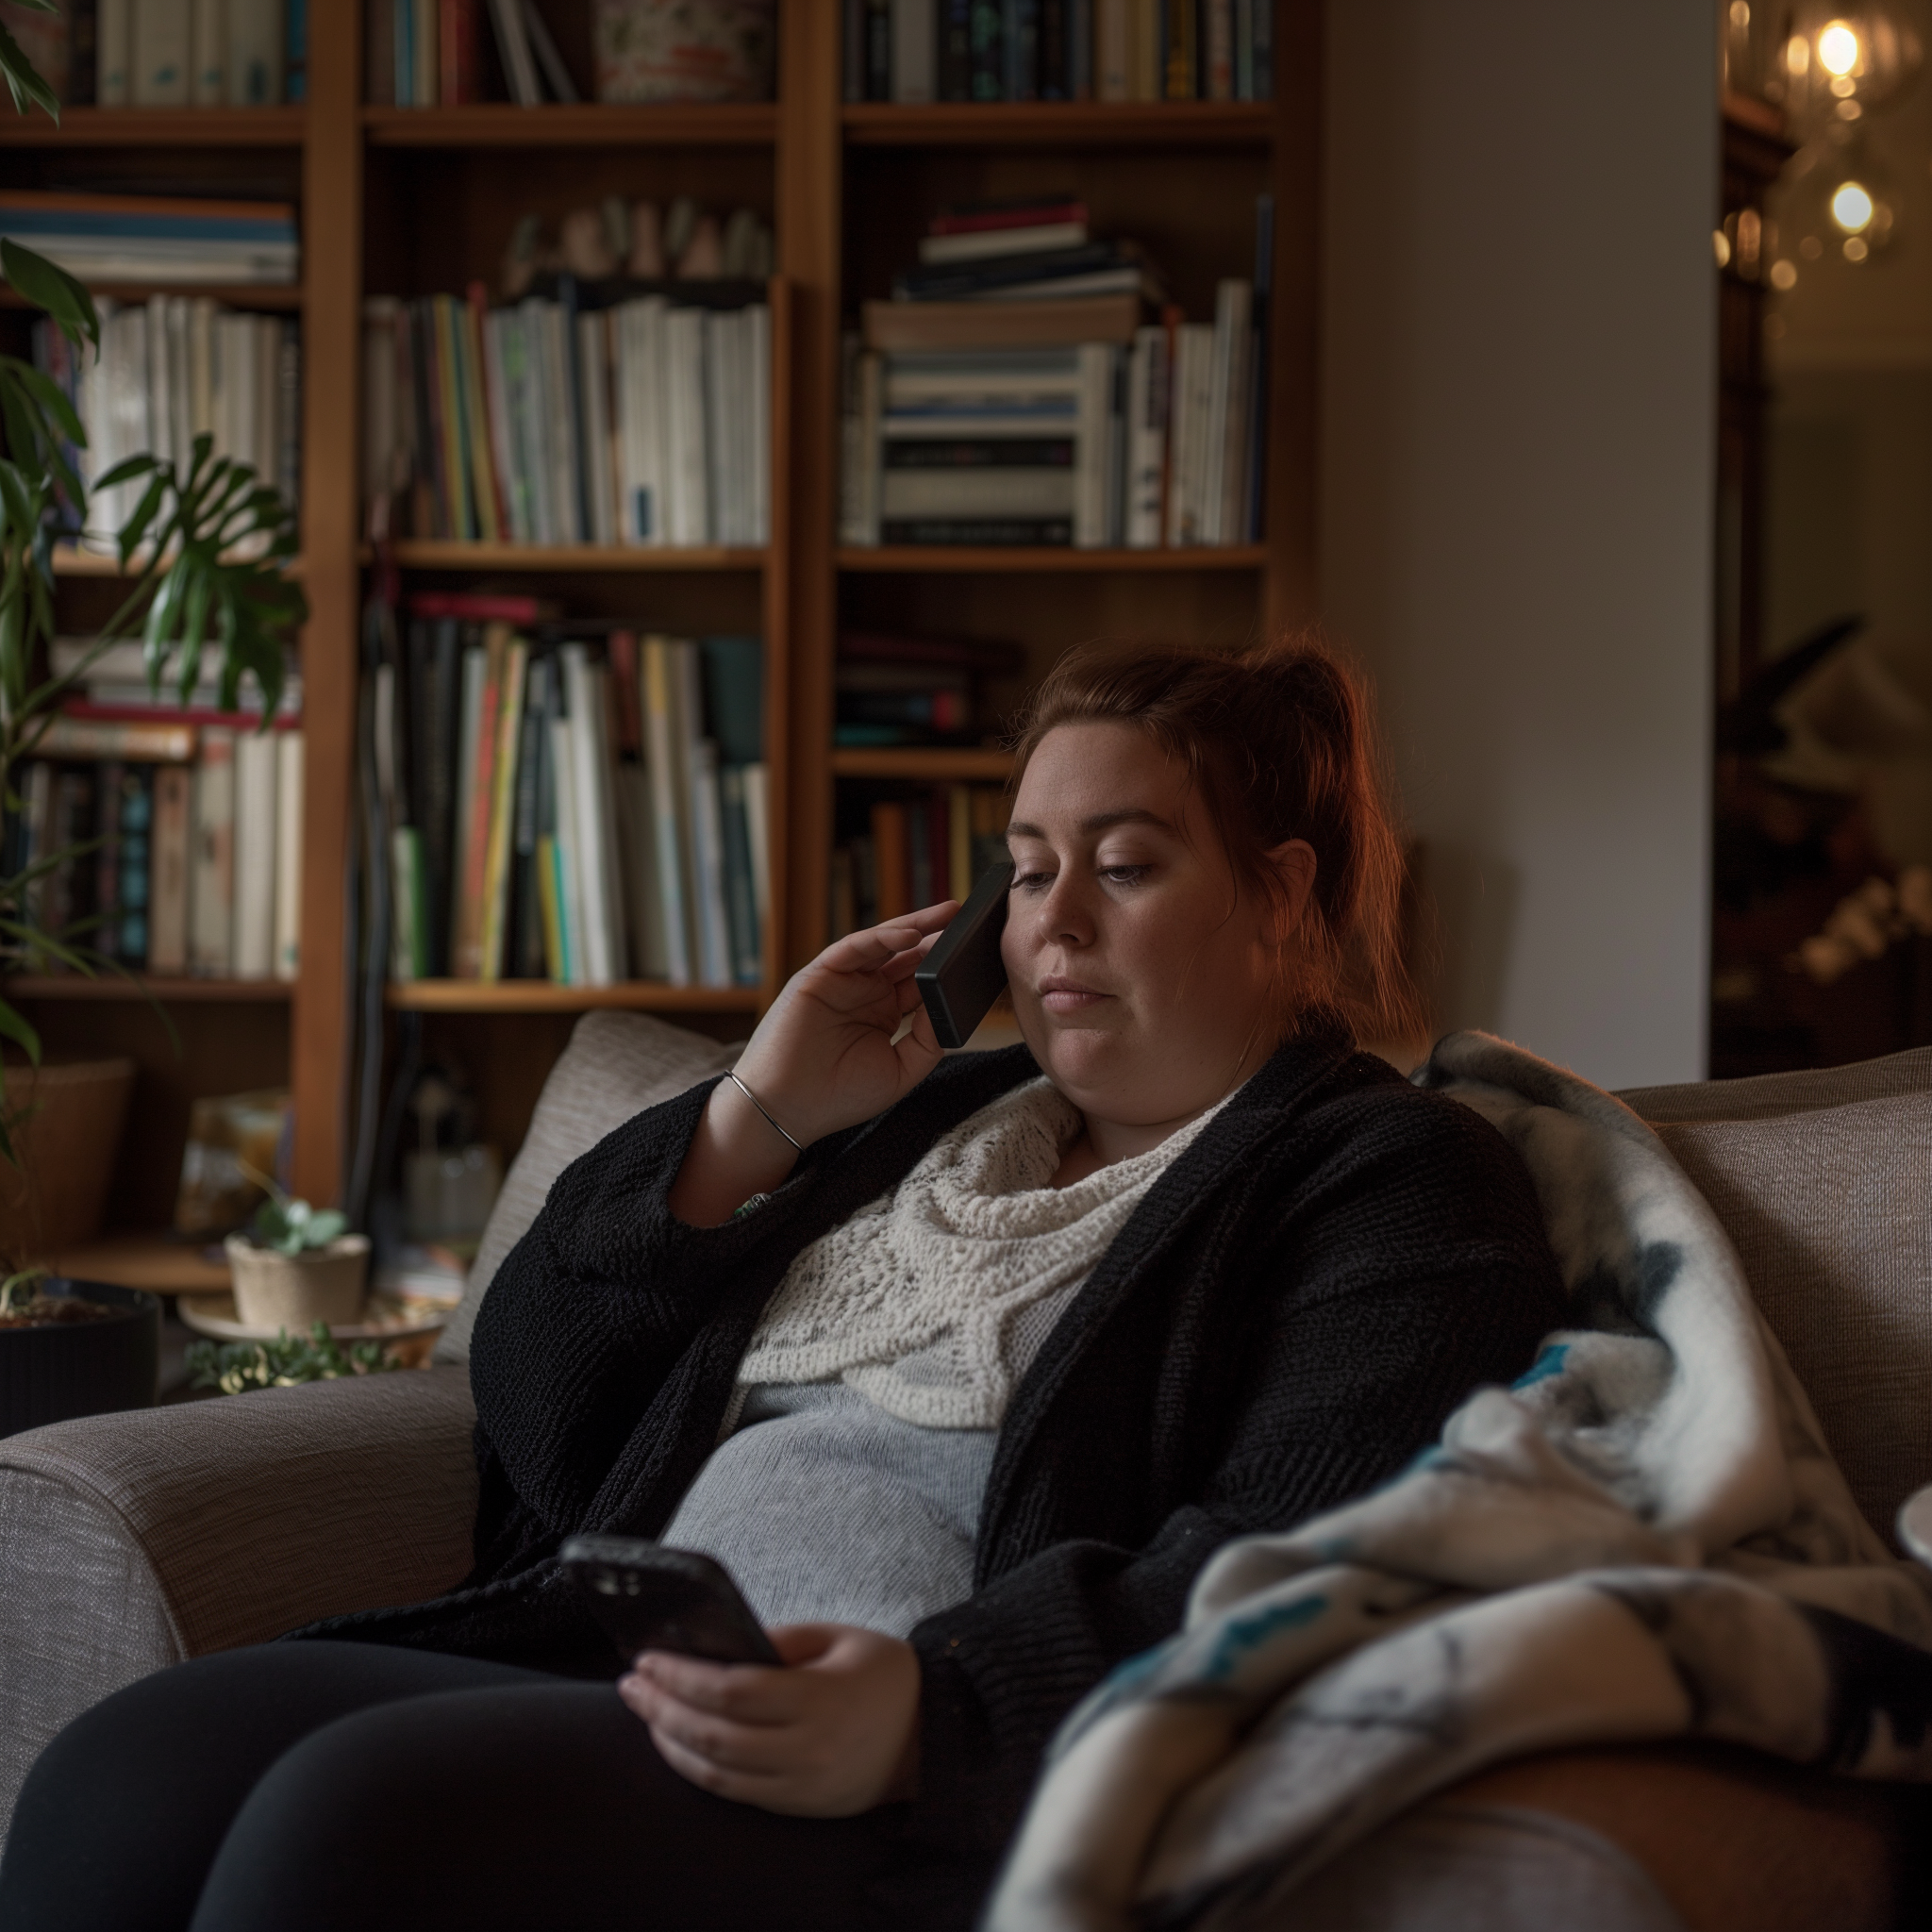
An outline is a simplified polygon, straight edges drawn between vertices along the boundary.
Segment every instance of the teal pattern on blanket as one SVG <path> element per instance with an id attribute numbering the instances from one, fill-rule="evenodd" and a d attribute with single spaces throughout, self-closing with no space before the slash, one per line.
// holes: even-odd
<path id="1" fill-rule="evenodd" d="M 1895 1557 L 1859 1513 L 1716 1217 L 1649 1128 L 1607 1093 L 1488 1036 L 1446 1038 L 1414 1077 L 1482 1112 L 1519 1151 L 1533 1177 L 1574 1314 L 1513 1386 L 1474 1392 L 1430 1448 L 1390 1484 L 1287 1535 L 1242 1538 L 1221 1549 L 1197 1579 L 1183 1630 L 1114 1672 L 1064 1723 L 984 1922 L 985 1932 L 1272 1932 L 1293 1920 L 1284 1901 L 1317 1868 L 1428 1793 L 1514 1754 L 1601 1742 L 1705 1736 L 1856 1777 L 1932 1780 L 1932 1574 Z"/>

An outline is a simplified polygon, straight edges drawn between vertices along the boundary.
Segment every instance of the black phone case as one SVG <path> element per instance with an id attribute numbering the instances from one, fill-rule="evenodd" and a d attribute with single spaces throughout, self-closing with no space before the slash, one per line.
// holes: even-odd
<path id="1" fill-rule="evenodd" d="M 942 1048 L 963 1048 L 1008 982 L 1000 946 L 1015 868 L 1009 861 L 997 861 L 982 874 L 966 902 L 914 974 L 915 982 Z"/>
<path id="2" fill-rule="evenodd" d="M 724 1566 L 702 1554 L 670 1548 L 644 1539 L 596 1536 L 572 1538 L 563 1544 L 558 1557 L 589 1608 L 610 1636 L 626 1663 L 643 1649 L 668 1650 L 720 1662 L 778 1665 L 783 1662 Z"/>

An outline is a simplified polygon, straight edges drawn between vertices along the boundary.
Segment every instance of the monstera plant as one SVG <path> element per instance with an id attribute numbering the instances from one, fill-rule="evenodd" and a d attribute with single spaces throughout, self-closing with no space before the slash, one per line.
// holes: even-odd
<path id="1" fill-rule="evenodd" d="M 197 436 L 186 466 L 148 455 L 131 458 L 100 475 L 84 477 L 85 429 L 62 388 L 25 360 L 0 354 L 0 423 L 7 447 L 0 463 L 0 792 L 8 810 L 19 810 L 16 774 L 95 657 L 116 641 L 141 637 L 151 688 L 175 687 L 186 702 L 199 679 L 205 652 L 220 652 L 222 708 L 237 708 L 244 672 L 258 681 L 266 729 L 284 686 L 284 647 L 307 614 L 306 599 L 284 571 L 298 543 L 293 512 L 249 465 L 214 453 L 210 437 Z M 87 658 L 61 676 L 51 674 L 55 541 L 76 526 L 89 543 L 113 542 L 128 591 Z M 0 876 L 0 975 L 57 964 L 85 974 L 125 970 L 92 946 L 87 922 L 51 931 L 41 917 L 41 881 L 83 848 L 70 846 Z M 54 263 L 8 240 L 0 240 L 0 274 L 20 298 L 44 311 L 80 356 L 99 353 L 101 325 L 87 289 Z M 58 122 L 60 104 L 12 37 L 0 24 L 0 66 L 18 113 L 42 109 Z M 144 479 L 135 509 L 110 537 L 89 529 L 90 499 Z M 0 1035 L 39 1065 L 40 1037 L 0 986 Z M 0 1158 L 17 1161 L 18 1110 L 8 1108 L 0 1064 Z M 56 12 L 53 0 L 16 0 L 35 11 Z"/>

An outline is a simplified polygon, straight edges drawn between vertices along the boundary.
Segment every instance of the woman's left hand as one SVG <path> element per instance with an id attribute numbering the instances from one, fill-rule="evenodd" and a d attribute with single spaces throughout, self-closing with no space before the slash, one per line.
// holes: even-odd
<path id="1" fill-rule="evenodd" d="M 617 1688 L 625 1703 L 647 1724 L 661 1757 L 679 1774 L 707 1791 L 784 1814 L 832 1817 L 854 1815 L 910 1794 L 916 1777 L 921 1679 L 917 1655 L 904 1641 L 841 1624 L 774 1626 L 769 1633 L 787 1668 L 719 1664 L 671 1652 L 641 1652 Z"/>

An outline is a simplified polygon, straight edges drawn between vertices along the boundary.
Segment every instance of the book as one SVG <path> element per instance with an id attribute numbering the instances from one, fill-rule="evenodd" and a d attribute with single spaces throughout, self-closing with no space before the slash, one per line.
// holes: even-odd
<path id="1" fill-rule="evenodd" d="M 772 881 L 769 850 L 769 790 L 767 766 L 761 762 L 741 767 L 741 774 L 754 896 L 762 956 L 763 936 L 773 932 Z"/>
<path id="2" fill-rule="evenodd" d="M 892 0 L 891 18 L 891 100 L 902 105 L 926 105 L 937 99 L 937 49 L 938 0 Z"/>
<path id="3" fill-rule="evenodd" d="M 920 240 L 919 254 L 922 264 L 929 266 L 1007 259 L 1037 254 L 1055 254 L 1085 247 L 1090 239 L 1085 221 L 1057 221 L 1021 226 L 973 229 L 929 234 Z"/>
<path id="4" fill-rule="evenodd" d="M 480 0 L 438 0 L 438 105 L 450 106 L 473 104 L 481 100 L 479 25 L 478 14 Z"/>
<path id="5" fill-rule="evenodd" d="M 189 959 L 190 970 L 199 976 L 226 977 L 231 969 L 234 885 L 235 780 L 234 765 L 236 732 L 223 727 L 204 731 L 194 782 Z"/>
<path id="6" fill-rule="evenodd" d="M 156 974 L 180 976 L 188 971 L 193 774 L 186 765 L 162 765 L 155 768 L 150 867 L 150 911 L 148 966 Z"/>
<path id="7" fill-rule="evenodd" d="M 495 723 L 495 751 L 490 776 L 479 918 L 480 933 L 477 977 L 490 982 L 502 978 L 508 935 L 515 830 L 516 766 L 523 740 L 523 718 L 529 646 L 522 637 L 508 636 L 504 641 Z"/>
<path id="8" fill-rule="evenodd" d="M 1021 303 L 868 301 L 861 305 L 865 346 L 890 351 L 1049 347 L 1091 341 L 1129 341 L 1141 322 L 1145 305 L 1136 291 Z"/>
<path id="9" fill-rule="evenodd" d="M 870 816 L 875 875 L 875 898 L 873 909 L 874 924 L 898 918 L 914 909 L 912 904 L 906 805 L 896 801 L 882 801 L 872 805 Z"/>
<path id="10" fill-rule="evenodd" d="M 135 107 L 187 107 L 192 100 L 192 0 L 136 0 L 131 12 L 130 103 Z"/>
<path id="11" fill-rule="evenodd" d="M 906 302 L 954 301 L 991 296 L 1006 300 L 1036 288 L 1077 285 L 1078 291 L 1091 293 L 1117 292 L 1114 287 L 1095 287 L 1099 279 L 1146 292 L 1150 299 L 1159 300 L 1159 279 L 1135 243 L 1091 239 L 1078 245 L 1033 253 L 1009 253 L 978 260 L 949 262 L 903 270 L 893 279 L 893 299 Z"/>
<path id="12" fill-rule="evenodd" d="M 484 967 L 491 830 L 497 808 L 497 764 L 501 753 L 500 720 L 508 695 L 508 658 L 511 638 L 509 626 L 499 623 L 486 625 L 478 668 L 474 737 L 470 733 L 466 701 L 465 738 L 469 749 L 462 816 L 458 823 L 461 872 L 459 911 L 452 941 L 453 970 L 458 978 L 479 979 L 489 976 Z"/>
<path id="13" fill-rule="evenodd" d="M 228 0 L 191 0 L 191 50 L 189 97 L 194 107 L 222 107 L 227 99 L 226 44 L 226 16 Z"/>
<path id="14" fill-rule="evenodd" d="M 97 808 L 94 874 L 95 947 L 110 960 L 119 957 L 120 819 L 117 804 L 122 794 L 125 767 L 115 759 L 97 766 Z M 5 859 L 10 869 L 17 869 L 19 859 L 9 847 Z M 193 828 L 191 824 L 191 865 Z"/>
<path id="15" fill-rule="evenodd" d="M 718 775 L 724 858 L 724 896 L 729 927 L 732 976 L 737 985 L 758 985 L 760 976 L 761 930 L 755 880 L 755 864 L 747 809 L 744 766 L 725 765 Z"/>
<path id="16" fill-rule="evenodd" d="M 132 105 L 132 18 L 134 0 L 98 0 L 96 18 L 96 104 L 104 108 Z"/>
<path id="17" fill-rule="evenodd" d="M 305 766 L 304 737 L 298 730 L 275 735 L 276 783 L 273 977 L 291 984 L 298 974 L 301 916 Z"/>
<path id="18" fill-rule="evenodd" d="M 523 107 L 536 107 L 541 104 L 541 92 L 520 0 L 489 0 L 491 28 L 500 61 L 512 102 Z"/>
<path id="19" fill-rule="evenodd" d="M 51 719 L 32 749 L 41 758 L 80 760 L 117 759 L 149 762 L 180 762 L 193 759 L 197 744 L 197 726 L 184 723 L 138 721 L 108 722 L 73 716 L 64 711 Z"/>
<path id="20" fill-rule="evenodd" d="M 298 245 L 293 207 L 287 203 L 226 201 L 16 189 L 0 190 L 0 234 L 32 247 L 84 281 L 175 281 L 286 284 L 297 279 Z M 184 66 L 182 100 L 135 105 L 186 105 Z"/>
<path id="21" fill-rule="evenodd" d="M 280 104 L 285 99 L 285 11 L 283 0 L 226 0 L 225 78 L 225 103 L 239 107 L 261 107 Z"/>
<path id="22" fill-rule="evenodd" d="M 562 104 L 576 104 L 581 97 L 535 0 L 522 0 L 523 18 L 526 35 L 535 61 L 553 99 Z"/>
<path id="23" fill-rule="evenodd" d="M 725 885 L 725 854 L 716 743 L 708 738 L 694 737 L 691 743 L 690 768 L 692 795 L 691 816 L 693 872 L 697 886 L 701 983 L 714 988 L 730 986 L 735 978 Z"/>
<path id="24" fill-rule="evenodd" d="M 235 741 L 234 888 L 231 970 L 239 979 L 268 979 L 274 974 L 275 910 L 275 879 L 277 849 L 278 755 L 274 736 L 244 732 Z"/>
<path id="25" fill-rule="evenodd" d="M 146 965 L 149 949 L 149 907 L 153 779 L 152 769 L 129 763 L 122 769 L 119 808 L 121 872 L 117 898 L 120 926 L 115 954 L 124 962 L 138 967 Z M 42 817 L 47 811 L 45 789 L 29 804 L 31 816 Z M 34 776 L 50 775 L 47 766 L 37 766 Z"/>
<path id="26" fill-rule="evenodd" d="M 687 830 L 691 793 L 682 730 L 683 706 L 676 690 L 684 648 L 675 640 L 654 636 L 643 640 L 643 744 L 657 856 L 657 875 L 661 895 L 666 976 L 673 985 L 692 985 L 697 975 L 696 930 L 688 857 L 690 842 Z"/>

